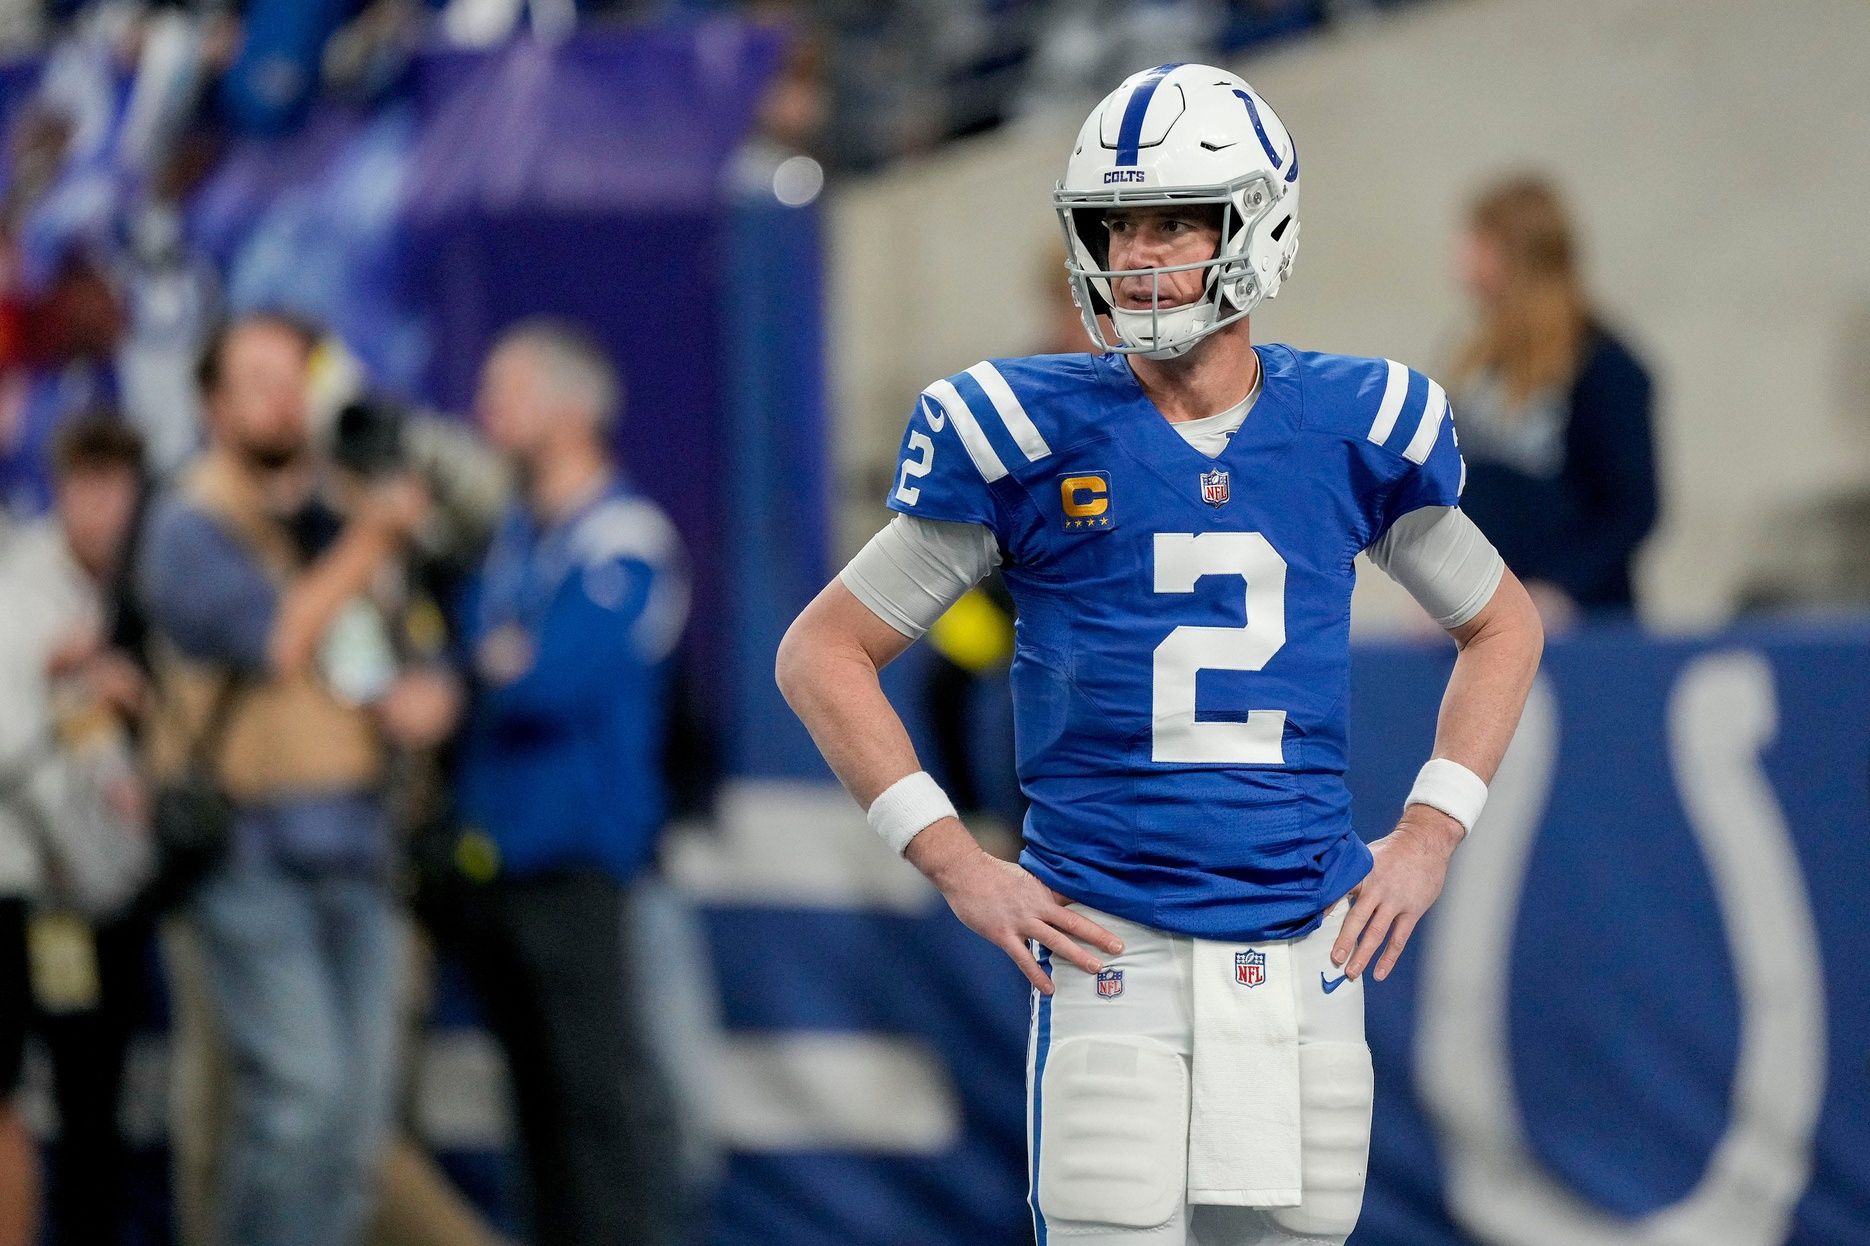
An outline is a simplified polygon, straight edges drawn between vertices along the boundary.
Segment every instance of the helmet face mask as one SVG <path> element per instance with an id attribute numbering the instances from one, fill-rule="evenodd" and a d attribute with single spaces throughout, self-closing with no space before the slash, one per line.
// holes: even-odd
<path id="1" fill-rule="evenodd" d="M 1135 74 L 1092 111 L 1053 199 L 1066 242 L 1068 280 L 1090 338 L 1101 350 L 1159 358 L 1178 357 L 1203 338 L 1249 315 L 1259 302 L 1277 292 L 1297 252 L 1297 150 L 1275 113 L 1237 76 L 1205 65 L 1170 65 Z M 1216 205 L 1221 208 L 1220 242 L 1212 258 L 1159 268 L 1111 269 L 1103 224 L 1106 213 L 1116 208 Z M 1188 304 L 1166 308 L 1159 305 L 1163 274 L 1203 270 L 1202 293 Z M 1124 278 L 1148 278 L 1153 292 L 1148 309 L 1118 308 L 1111 282 Z M 1106 333 L 1098 315 L 1108 313 L 1114 333 Z"/>
<path id="2" fill-rule="evenodd" d="M 1247 316 L 1260 300 L 1260 281 L 1246 260 L 1247 241 L 1278 201 L 1268 178 L 1258 173 L 1228 185 L 1188 188 L 1172 194 L 1140 191 L 1096 196 L 1088 206 L 1078 202 L 1079 197 L 1060 190 L 1054 201 L 1065 235 L 1068 279 L 1092 342 L 1102 351 L 1166 358 L 1182 355 L 1201 338 Z M 1173 265 L 1128 269 L 1109 268 L 1107 243 L 1101 238 L 1106 213 L 1117 208 L 1204 206 L 1221 207 L 1218 250 L 1210 258 Z M 1160 305 L 1162 276 L 1191 270 L 1204 273 L 1201 295 L 1189 303 L 1165 309 Z M 1118 308 L 1111 283 L 1124 277 L 1149 279 L 1152 291 L 1148 310 Z M 1109 340 L 1097 316 L 1107 313 L 1117 330 L 1116 341 Z"/>

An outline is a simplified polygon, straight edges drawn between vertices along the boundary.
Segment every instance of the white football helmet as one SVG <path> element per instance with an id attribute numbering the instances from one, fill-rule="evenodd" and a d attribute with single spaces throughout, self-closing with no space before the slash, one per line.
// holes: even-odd
<path id="1" fill-rule="evenodd" d="M 1277 116 L 1240 76 L 1211 66 L 1171 64 L 1133 74 L 1090 112 L 1053 198 L 1065 234 L 1069 280 L 1088 332 L 1099 348 L 1163 359 L 1180 355 L 1205 336 L 1249 314 L 1263 299 L 1274 296 L 1291 268 L 1298 242 L 1299 165 L 1295 142 Z M 1103 217 L 1110 208 L 1212 203 L 1222 206 L 1221 244 L 1215 257 L 1188 265 L 1111 271 Z M 1129 310 L 1113 307 L 1110 282 L 1116 277 L 1150 277 L 1158 289 L 1162 273 L 1205 269 L 1203 296 L 1185 306 Z M 1097 314 L 1110 313 L 1118 341 L 1106 342 Z"/>

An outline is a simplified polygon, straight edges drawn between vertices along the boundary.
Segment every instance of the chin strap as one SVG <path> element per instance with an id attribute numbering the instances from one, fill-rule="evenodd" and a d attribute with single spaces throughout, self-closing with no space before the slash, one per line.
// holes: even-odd
<path id="1" fill-rule="evenodd" d="M 1202 304 L 1194 304 L 1152 317 L 1150 313 L 1129 311 L 1119 313 L 1114 308 L 1112 315 L 1113 326 L 1127 345 L 1142 347 L 1146 340 L 1152 342 L 1160 337 L 1169 336 L 1175 339 L 1162 346 L 1151 345 L 1142 352 L 1148 358 L 1174 358 L 1187 351 L 1209 331 L 1219 318 L 1213 314 L 1212 301 Z M 1170 318 L 1199 311 L 1209 314 L 1187 314 L 1187 326 L 1179 334 L 1159 332 L 1171 328 L 1166 322 Z M 1148 337 L 1134 330 L 1153 326 L 1160 331 Z M 1178 322 L 1173 328 L 1182 329 Z"/>

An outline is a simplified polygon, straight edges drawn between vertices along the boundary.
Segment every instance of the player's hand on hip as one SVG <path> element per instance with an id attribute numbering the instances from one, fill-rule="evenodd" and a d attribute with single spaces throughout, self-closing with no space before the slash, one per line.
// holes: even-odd
<path id="1" fill-rule="evenodd" d="M 1447 815 L 1424 805 L 1410 805 L 1391 834 L 1371 845 L 1375 865 L 1361 883 L 1350 892 L 1351 906 L 1331 952 L 1331 960 L 1355 979 L 1375 960 L 1374 978 L 1384 980 L 1396 964 L 1420 919 L 1442 891 L 1451 854 L 1463 835 L 1460 825 Z"/>
<path id="2" fill-rule="evenodd" d="M 1049 995 L 1054 988 L 1049 974 L 1041 967 L 1027 943 L 1033 940 L 1089 974 L 1103 969 L 1102 961 L 1079 941 L 1114 955 L 1123 951 L 1120 938 L 1066 906 L 1068 902 L 1016 863 L 1000 860 L 977 848 L 961 855 L 931 875 L 958 918 L 972 930 L 1006 952 L 1038 990 Z"/>

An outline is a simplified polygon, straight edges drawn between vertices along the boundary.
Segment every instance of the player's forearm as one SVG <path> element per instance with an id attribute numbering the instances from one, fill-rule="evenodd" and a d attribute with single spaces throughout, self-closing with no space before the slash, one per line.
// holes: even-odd
<path id="1" fill-rule="evenodd" d="M 900 719 L 881 690 L 877 668 L 860 649 L 818 637 L 796 638 L 793 632 L 781 648 L 778 675 L 781 691 L 812 737 L 823 757 L 852 796 L 865 807 L 894 782 L 920 768 L 914 750 Z"/>
<path id="2" fill-rule="evenodd" d="M 775 674 L 782 694 L 810 733 L 825 760 L 852 796 L 866 808 L 885 788 L 921 768 L 906 729 L 880 687 L 879 670 L 911 643 L 878 620 L 837 581 L 833 581 L 792 624 L 778 649 Z"/>
<path id="3" fill-rule="evenodd" d="M 1508 571 L 1486 608 L 1470 624 L 1454 633 L 1461 647 L 1440 706 L 1433 756 L 1455 761 L 1490 783 L 1513 736 L 1542 653 L 1544 633 L 1535 607 L 1517 578 Z"/>
<path id="4" fill-rule="evenodd" d="M 784 697 L 807 728 L 828 764 L 852 796 L 867 810 L 881 792 L 921 767 L 905 728 L 880 687 L 879 670 L 913 642 L 883 622 L 837 579 L 827 586 L 790 627 L 777 654 L 776 677 Z M 939 886 L 981 853 L 980 847 L 957 818 L 945 816 L 918 832 L 906 847 L 906 858 Z"/>
<path id="5" fill-rule="evenodd" d="M 899 717 L 882 692 L 876 666 L 861 647 L 821 635 L 799 634 L 796 624 L 781 647 L 778 674 L 781 690 L 847 791 L 866 809 L 883 790 L 920 768 L 913 747 Z M 925 828 L 910 842 L 905 856 L 939 886 L 945 874 L 979 852 L 978 844 L 957 818 L 948 817 Z"/>

